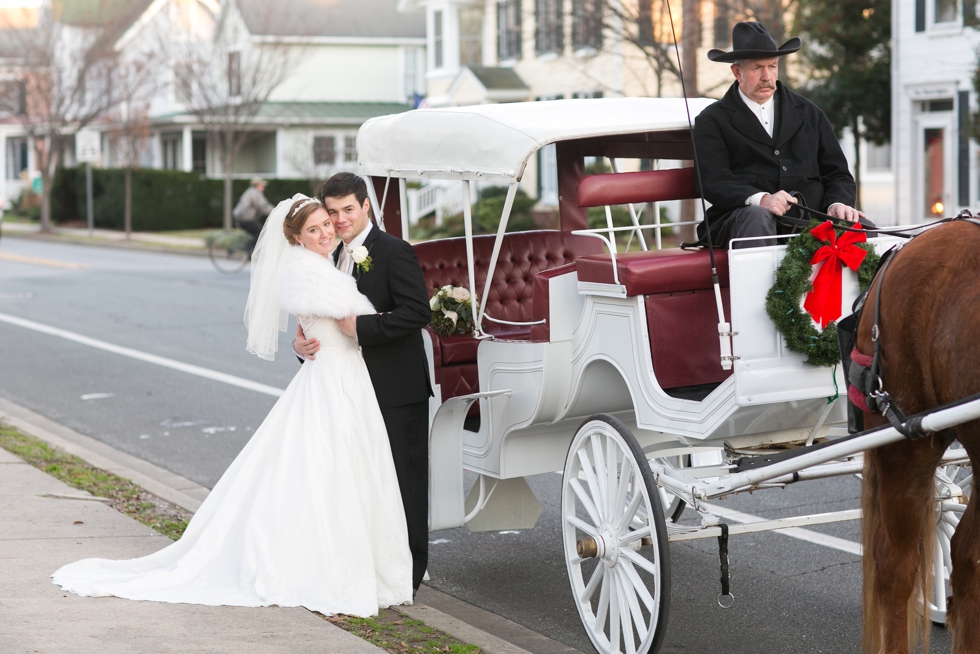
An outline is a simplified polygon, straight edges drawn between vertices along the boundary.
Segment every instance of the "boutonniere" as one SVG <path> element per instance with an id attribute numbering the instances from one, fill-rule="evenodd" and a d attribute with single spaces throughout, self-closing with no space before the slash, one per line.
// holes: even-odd
<path id="1" fill-rule="evenodd" d="M 367 248 L 362 245 L 353 249 L 351 253 L 351 257 L 360 273 L 363 274 L 369 272 L 373 266 L 373 261 Z"/>

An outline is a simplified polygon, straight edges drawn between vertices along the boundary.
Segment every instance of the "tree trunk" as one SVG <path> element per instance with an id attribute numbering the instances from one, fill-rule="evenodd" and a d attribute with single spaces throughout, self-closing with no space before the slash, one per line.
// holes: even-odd
<path id="1" fill-rule="evenodd" d="M 224 229 L 231 229 L 233 225 L 232 217 L 233 187 L 233 172 L 235 157 L 235 153 L 232 141 L 235 135 L 229 133 L 225 133 L 224 138 L 224 164 L 223 215 L 223 223 Z"/>
<path id="2" fill-rule="evenodd" d="M 697 55 L 700 44 L 701 22 L 701 0 L 683 0 L 682 11 L 682 51 L 683 79 L 687 97 L 695 97 L 699 96 L 697 76 Z"/>
<path id="3" fill-rule="evenodd" d="M 51 198 L 50 179 L 42 169 L 42 197 L 40 217 L 41 221 L 41 233 L 49 233 L 52 231 L 51 208 Z"/>
<path id="4" fill-rule="evenodd" d="M 861 141 L 863 136 L 858 129 L 857 120 L 852 126 L 854 136 L 855 150 L 855 156 L 854 173 L 856 190 L 855 201 L 855 208 L 862 212 L 861 173 Z"/>
<path id="5" fill-rule="evenodd" d="M 124 227 L 126 240 L 130 240 L 132 228 L 132 166 L 127 166 L 125 170 L 125 191 L 124 214 Z"/>

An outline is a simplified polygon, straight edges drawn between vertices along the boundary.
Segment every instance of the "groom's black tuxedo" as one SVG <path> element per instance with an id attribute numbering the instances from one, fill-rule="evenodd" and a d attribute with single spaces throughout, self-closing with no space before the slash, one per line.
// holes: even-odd
<path id="1" fill-rule="evenodd" d="M 380 231 L 377 226 L 372 225 L 364 244 L 372 260 L 370 272 L 361 273 L 355 265 L 354 274 L 359 291 L 371 301 L 378 314 L 358 316 L 357 321 L 357 335 L 381 408 L 390 407 L 425 401 L 432 395 L 428 375 L 428 368 L 421 331 L 431 320 L 427 291 L 421 268 L 413 248 L 405 241 Z M 340 255 L 339 247 L 334 253 L 335 264 Z"/>
<path id="2" fill-rule="evenodd" d="M 370 271 L 361 273 L 355 265 L 354 273 L 359 291 L 369 299 L 379 314 L 357 316 L 357 337 L 379 402 L 389 438 L 406 516 L 410 546 L 413 557 L 413 587 L 418 589 L 427 566 L 428 524 L 428 399 L 432 394 L 421 330 L 431 321 L 426 284 L 414 249 L 405 241 L 387 234 L 372 225 L 364 244 L 372 260 Z M 340 254 L 339 247 L 334 254 L 335 264 Z"/>

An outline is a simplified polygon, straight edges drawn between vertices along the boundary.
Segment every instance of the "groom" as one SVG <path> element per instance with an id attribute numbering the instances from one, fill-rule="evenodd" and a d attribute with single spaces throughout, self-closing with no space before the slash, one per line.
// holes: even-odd
<path id="1" fill-rule="evenodd" d="M 427 566 L 428 524 L 428 400 L 431 390 L 421 331 L 431 320 L 427 291 L 421 268 L 413 248 L 405 241 L 382 232 L 370 222 L 370 208 L 365 181 L 354 173 L 342 172 L 331 177 L 321 186 L 320 194 L 337 234 L 344 243 L 332 255 L 339 269 L 355 277 L 359 291 L 367 297 L 379 313 L 349 317 L 339 322 L 341 330 L 360 344 L 387 430 L 408 525 L 409 544 L 413 557 L 413 588 L 417 591 Z M 293 348 L 297 354 L 312 359 L 320 347 L 317 339 L 306 339 L 299 326 Z M 369 260 L 361 262 L 355 251 L 361 246 L 367 249 Z"/>

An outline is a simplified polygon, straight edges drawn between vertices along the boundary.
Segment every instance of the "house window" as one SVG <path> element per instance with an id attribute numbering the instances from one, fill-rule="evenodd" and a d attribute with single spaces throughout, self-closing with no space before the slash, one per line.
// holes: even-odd
<path id="1" fill-rule="evenodd" d="M 202 136 L 193 136 L 192 141 L 192 171 L 201 174 L 206 174 L 207 168 L 207 151 L 206 138 Z"/>
<path id="2" fill-rule="evenodd" d="M 24 81 L 20 80 L 12 80 L 10 81 L 0 82 L 0 108 L 15 115 L 22 115 L 26 114 L 26 85 Z"/>
<path id="3" fill-rule="evenodd" d="M 434 68 L 439 69 L 443 67 L 444 63 L 443 11 L 435 11 L 433 14 L 433 46 Z"/>
<path id="4" fill-rule="evenodd" d="M 538 54 L 561 53 L 563 49 L 563 0 L 535 0 L 536 34 L 536 50 Z"/>
<path id="5" fill-rule="evenodd" d="M 348 135 L 344 137 L 344 161 L 348 163 L 357 162 L 356 136 L 352 135 Z"/>
<path id="6" fill-rule="evenodd" d="M 236 97 L 241 95 L 241 79 L 240 52 L 230 52 L 228 55 L 228 71 L 227 69 L 229 96 Z"/>
<path id="7" fill-rule="evenodd" d="M 573 9 L 572 42 L 575 50 L 590 48 L 598 51 L 602 45 L 602 0 L 574 0 Z"/>
<path id="8" fill-rule="evenodd" d="M 181 166 L 182 153 L 181 144 L 182 139 L 180 134 L 169 134 L 161 136 L 162 164 L 163 169 L 172 170 L 178 170 Z"/>
<path id="9" fill-rule="evenodd" d="M 422 59 L 424 55 L 424 49 L 420 48 L 405 48 L 404 53 L 404 89 L 405 97 L 412 101 L 415 94 L 424 95 L 425 91 L 424 83 L 420 83 L 421 73 L 424 73 L 424 63 Z"/>
<path id="10" fill-rule="evenodd" d="M 603 91 L 581 91 L 573 93 L 571 97 L 574 99 L 588 99 L 603 98 Z"/>
<path id="11" fill-rule="evenodd" d="M 935 14 L 934 23 L 940 23 L 953 22 L 957 20 L 957 0 L 935 0 Z"/>
<path id="12" fill-rule="evenodd" d="M 731 43 L 731 37 L 732 27 L 731 23 L 732 7 L 727 0 L 716 0 L 715 5 L 715 14 L 713 26 L 713 37 L 714 47 L 723 49 L 728 48 Z"/>
<path id="13" fill-rule="evenodd" d="M 334 136 L 314 136 L 313 149 L 314 164 L 318 166 L 321 165 L 334 165 L 336 161 L 336 145 Z"/>
<path id="14" fill-rule="evenodd" d="M 186 105 L 191 103 L 193 98 L 194 81 L 193 66 L 188 62 L 176 62 L 173 67 L 173 93 L 175 102 Z"/>
<path id="15" fill-rule="evenodd" d="M 459 9 L 459 31 L 460 65 L 482 65 L 482 51 L 483 41 L 482 37 L 484 13 L 483 7 L 467 7 Z"/>
<path id="16" fill-rule="evenodd" d="M 16 180 L 20 179 L 21 173 L 27 170 L 28 166 L 28 142 L 26 138 L 8 138 L 6 141 L 6 178 L 10 180 Z"/>
<path id="17" fill-rule="evenodd" d="M 867 146 L 866 165 L 868 171 L 887 171 L 891 170 L 891 147 L 890 143 L 886 143 L 879 145 L 868 141 Z"/>
<path id="18" fill-rule="evenodd" d="M 497 3 L 498 32 L 498 58 L 502 61 L 521 59 L 521 5 L 520 0 L 505 0 Z"/>

